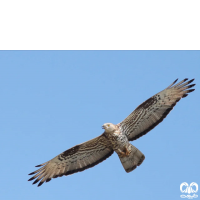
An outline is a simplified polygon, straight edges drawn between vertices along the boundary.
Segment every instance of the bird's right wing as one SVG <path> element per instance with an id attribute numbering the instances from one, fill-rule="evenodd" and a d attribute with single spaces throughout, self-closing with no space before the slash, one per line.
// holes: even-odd
<path id="1" fill-rule="evenodd" d="M 124 120 L 120 123 L 118 125 L 123 133 L 128 137 L 129 141 L 135 140 L 136 139 L 142 136 L 148 132 L 161 122 L 168 114 L 173 108 L 180 99 L 185 97 L 191 92 L 195 90 L 193 89 L 188 89 L 194 86 L 196 84 L 187 85 L 194 81 L 194 79 L 187 81 L 189 79 L 185 79 L 175 85 L 173 84 L 175 84 L 177 80 L 176 80 L 169 86 L 164 90 L 158 93 L 147 100 L 140 105 Z"/>
<path id="2" fill-rule="evenodd" d="M 33 183 L 34 184 L 39 181 L 41 182 L 37 185 L 39 186 L 43 184 L 44 182 L 48 182 L 52 179 L 50 178 L 55 178 L 60 177 L 64 175 L 69 175 L 74 173 L 79 172 L 92 167 L 98 164 L 113 154 L 113 150 L 110 143 L 104 134 L 102 134 L 102 135 L 86 142 L 79 145 L 77 145 L 65 151 L 49 161 L 35 167 L 41 167 L 41 168 L 29 174 L 30 175 L 36 174 L 31 178 L 30 177 L 29 181 L 36 179 Z"/>

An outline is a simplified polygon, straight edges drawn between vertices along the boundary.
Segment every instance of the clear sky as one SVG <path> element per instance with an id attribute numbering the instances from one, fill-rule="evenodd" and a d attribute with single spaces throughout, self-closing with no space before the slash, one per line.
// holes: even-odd
<path id="1" fill-rule="evenodd" d="M 200 137 L 199 130 L 200 108 L 199 104 L 200 94 L 200 51 L 0 51 L 0 81 L 1 103 L 0 122 L 1 138 L 0 142 L 1 150 L 1 163 L 0 200 L 31 200 L 52 199 L 66 200 L 113 199 L 117 200 L 128 199 L 146 200 L 165 199 L 181 199 L 180 184 L 184 182 L 195 182 L 200 185 Z M 96 137 L 102 133 L 101 124 L 108 122 L 119 123 L 127 116 L 140 104 L 148 98 L 170 85 L 177 78 L 181 79 L 188 78 L 195 78 L 196 90 L 178 103 L 165 120 L 149 133 L 137 140 L 132 142 L 146 157 L 142 165 L 130 173 L 125 172 L 116 153 L 105 161 L 94 167 L 84 171 L 70 176 L 54 179 L 38 188 L 27 180 L 31 177 L 27 175 L 36 169 L 36 165 L 43 163 L 71 147 L 75 145 Z"/>

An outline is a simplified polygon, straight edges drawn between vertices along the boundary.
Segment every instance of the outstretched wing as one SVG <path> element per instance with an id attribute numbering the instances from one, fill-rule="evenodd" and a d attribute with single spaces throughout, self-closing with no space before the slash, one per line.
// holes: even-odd
<path id="1" fill-rule="evenodd" d="M 109 142 L 103 133 L 102 135 L 79 145 L 77 145 L 65 151 L 49 161 L 35 167 L 41 167 L 41 168 L 29 174 L 30 175 L 36 174 L 33 177 L 28 180 L 29 181 L 36 179 L 33 183 L 34 184 L 40 181 L 39 185 L 37 186 L 41 186 L 45 181 L 48 182 L 52 179 L 50 178 L 55 178 L 60 177 L 64 175 L 68 175 L 85 170 L 94 166 L 101 162 L 107 158 L 112 155 L 113 151 Z"/>
<path id="2" fill-rule="evenodd" d="M 194 79 L 187 81 L 189 79 L 185 79 L 175 85 L 174 85 L 178 79 L 177 79 L 168 87 L 164 90 L 158 93 L 147 100 L 140 105 L 124 120 L 120 123 L 118 125 L 121 129 L 122 133 L 126 134 L 128 138 L 130 141 L 135 140 L 140 137 L 142 136 L 152 129 L 162 121 L 168 114 L 173 108 L 180 99 L 186 97 L 190 92 L 194 91 L 194 89 L 186 90 L 194 86 L 196 84 L 189 85 Z"/>

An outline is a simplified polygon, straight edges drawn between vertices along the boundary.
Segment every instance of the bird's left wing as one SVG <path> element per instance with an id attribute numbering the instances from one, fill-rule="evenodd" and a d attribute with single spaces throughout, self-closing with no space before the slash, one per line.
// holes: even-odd
<path id="1" fill-rule="evenodd" d="M 189 79 L 185 79 L 175 85 L 173 84 L 175 84 L 177 80 L 176 80 L 169 86 L 164 90 L 158 93 L 147 100 L 140 105 L 124 120 L 120 123 L 118 125 L 123 133 L 128 137 L 129 141 L 135 140 L 148 132 L 161 122 L 168 114 L 173 108 L 180 99 L 187 96 L 190 92 L 194 91 L 194 89 L 188 89 L 194 86 L 196 84 L 187 85 L 194 81 L 194 79 L 187 81 Z"/>
<path id="2" fill-rule="evenodd" d="M 49 161 L 35 167 L 41 167 L 41 168 L 29 174 L 30 175 L 36 174 L 31 178 L 30 177 L 29 181 L 36 179 L 33 183 L 34 184 L 40 181 L 41 182 L 37 185 L 39 186 L 43 184 L 44 182 L 48 182 L 52 179 L 50 178 L 55 178 L 60 177 L 64 175 L 68 175 L 85 170 L 94 166 L 101 162 L 107 158 L 112 155 L 113 151 L 109 142 L 103 133 L 102 135 L 86 142 L 79 145 L 77 145 L 65 151 Z"/>

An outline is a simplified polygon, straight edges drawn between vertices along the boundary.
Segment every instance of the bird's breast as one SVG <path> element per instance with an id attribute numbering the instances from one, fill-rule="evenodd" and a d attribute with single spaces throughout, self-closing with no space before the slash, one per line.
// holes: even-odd
<path id="1" fill-rule="evenodd" d="M 126 135 L 124 135 L 119 132 L 115 132 L 108 134 L 108 139 L 111 143 L 113 147 L 113 149 L 119 148 L 121 148 L 119 149 L 124 148 L 124 145 L 125 147 L 127 143 L 129 143 L 127 138 Z"/>

